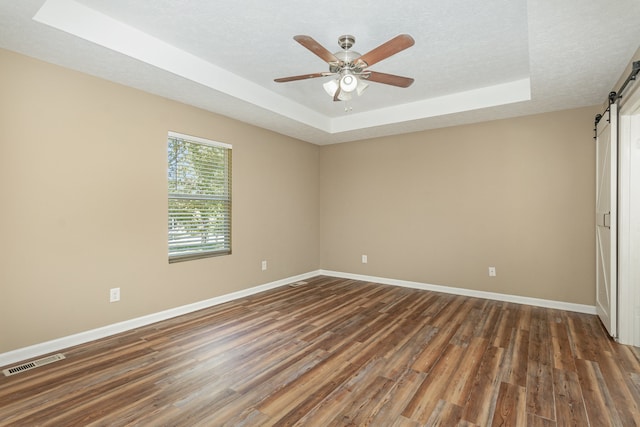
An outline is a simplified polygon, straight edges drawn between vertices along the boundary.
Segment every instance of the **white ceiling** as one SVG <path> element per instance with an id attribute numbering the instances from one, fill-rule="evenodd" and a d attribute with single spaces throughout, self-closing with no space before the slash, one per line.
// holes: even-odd
<path id="1" fill-rule="evenodd" d="M 0 47 L 170 98 L 320 145 L 603 103 L 640 44 L 640 0 L 411 0 L 325 1 L 249 0 L 221 1 L 209 0 L 0 0 Z M 329 70 L 327 64 L 292 39 L 295 34 L 309 35 L 332 52 L 338 51 L 337 38 L 344 33 L 357 37 L 353 49 L 363 54 L 401 33 L 411 34 L 416 45 L 372 66 L 372 70 L 415 78 L 415 83 L 407 89 L 374 83 L 361 96 L 350 102 L 351 112 L 345 112 L 344 102 L 333 102 L 321 86 L 329 77 L 285 83 L 273 83 L 274 78 Z"/>

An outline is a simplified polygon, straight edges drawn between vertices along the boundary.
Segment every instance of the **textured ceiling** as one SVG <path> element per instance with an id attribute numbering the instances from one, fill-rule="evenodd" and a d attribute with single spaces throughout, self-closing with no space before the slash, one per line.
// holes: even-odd
<path id="1" fill-rule="evenodd" d="M 0 0 L 0 47 L 131 86 L 314 143 L 326 144 L 602 103 L 640 44 L 640 2 L 636 0 L 569 0 L 555 1 L 533 0 L 406 0 L 400 3 L 378 0 L 354 2 L 334 1 L 237 0 L 232 2 L 204 0 L 165 0 L 143 1 L 121 0 Z M 372 66 L 372 70 L 415 78 L 415 84 L 405 89 L 374 83 L 348 106 L 352 111 L 345 112 L 345 102 L 333 102 L 321 86 L 330 77 L 275 84 L 274 78 L 329 70 L 326 63 L 291 39 L 296 34 L 308 34 L 332 52 L 338 51 L 337 38 L 344 33 L 357 37 L 353 49 L 363 54 L 402 32 L 413 36 L 416 45 Z"/>

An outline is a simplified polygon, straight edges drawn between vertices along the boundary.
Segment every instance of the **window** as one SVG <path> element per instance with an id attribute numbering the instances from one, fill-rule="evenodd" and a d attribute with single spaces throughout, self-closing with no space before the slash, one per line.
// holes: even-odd
<path id="1" fill-rule="evenodd" d="M 231 145 L 207 140 L 201 138 L 169 132 L 168 140 L 168 232 L 169 262 L 174 262 L 227 254 L 231 252 Z"/>

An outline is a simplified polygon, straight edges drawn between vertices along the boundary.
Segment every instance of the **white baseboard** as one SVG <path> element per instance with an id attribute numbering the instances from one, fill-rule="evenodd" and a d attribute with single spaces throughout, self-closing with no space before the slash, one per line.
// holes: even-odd
<path id="1" fill-rule="evenodd" d="M 320 270 L 319 274 L 327 276 L 337 277 L 371 282 L 425 290 L 472 297 L 502 301 L 535 306 L 576 312 L 595 315 L 597 310 L 594 306 L 579 304 L 550 300 L 498 293 L 437 285 L 401 280 L 347 273 L 325 270 Z"/>
<path id="2" fill-rule="evenodd" d="M 283 279 L 213 298 L 151 314 L 38 344 L 0 354 L 0 366 L 13 364 L 67 348 L 151 324 L 234 300 L 302 280 L 308 279 L 320 275 L 344 278 L 425 290 L 502 301 L 577 312 L 596 315 L 595 306 L 585 305 L 519 296 L 444 286 L 355 274 L 325 270 L 319 270 Z"/>
<path id="3" fill-rule="evenodd" d="M 12 364 L 81 344 L 158 322 L 237 299 L 275 288 L 294 282 L 311 278 L 320 275 L 319 271 L 311 272 L 279 280 L 217 297 L 128 320 L 72 335 L 26 347 L 0 354 L 0 366 Z"/>

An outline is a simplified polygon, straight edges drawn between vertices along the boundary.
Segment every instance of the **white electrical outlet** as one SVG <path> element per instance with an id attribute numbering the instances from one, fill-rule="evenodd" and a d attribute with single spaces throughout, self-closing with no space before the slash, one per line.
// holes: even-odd
<path id="1" fill-rule="evenodd" d="M 496 275 L 496 268 L 494 267 L 489 267 L 488 270 L 489 277 L 495 277 Z"/>
<path id="2" fill-rule="evenodd" d="M 363 254 L 361 260 L 362 258 L 362 263 L 365 264 L 368 262 L 368 258 L 367 255 Z"/>
<path id="3" fill-rule="evenodd" d="M 262 271 L 268 270 L 267 269 L 267 261 L 265 260 L 263 260 L 261 264 L 261 267 Z"/>
<path id="4" fill-rule="evenodd" d="M 120 288 L 111 288 L 110 291 L 110 302 L 116 302 L 120 300 Z"/>

